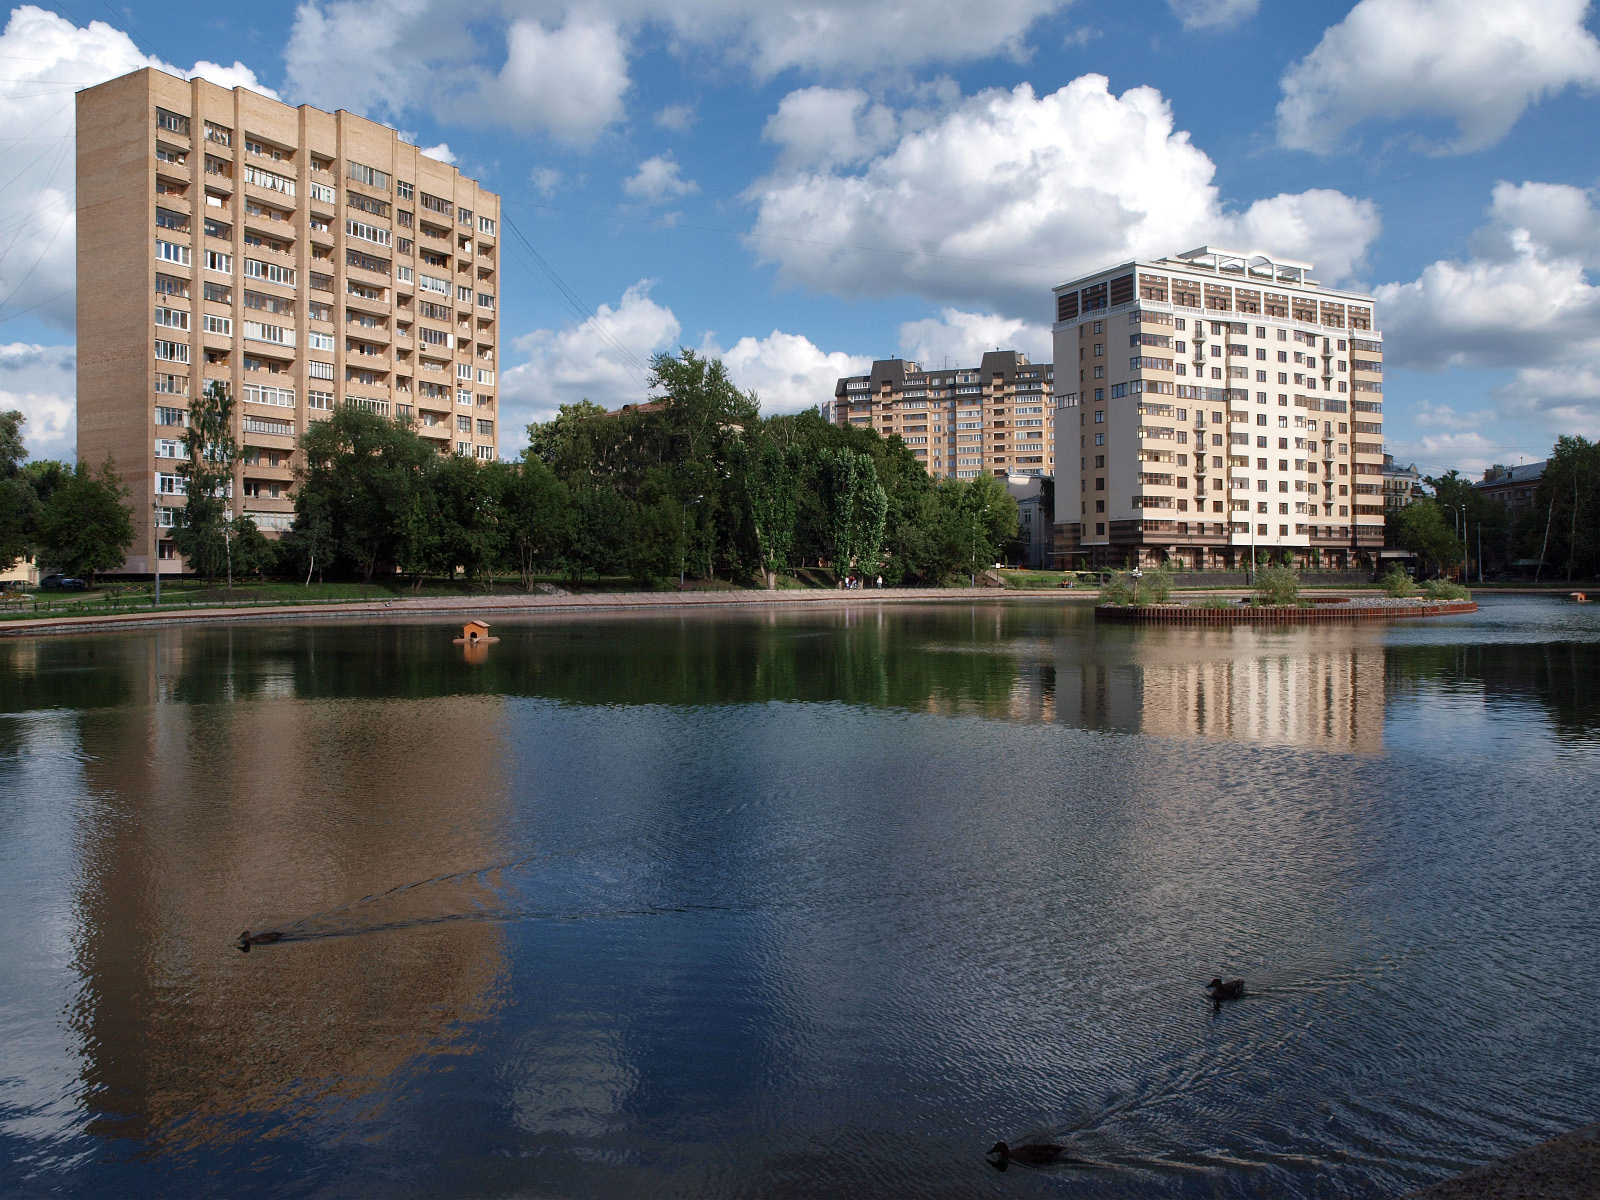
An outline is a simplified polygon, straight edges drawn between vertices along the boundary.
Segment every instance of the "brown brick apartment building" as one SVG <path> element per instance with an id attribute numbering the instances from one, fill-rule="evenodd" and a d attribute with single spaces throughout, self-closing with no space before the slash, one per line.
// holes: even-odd
<path id="1" fill-rule="evenodd" d="M 824 417 L 841 426 L 876 428 L 883 436 L 900 435 L 917 459 L 936 477 L 972 478 L 979 474 L 1050 476 L 1055 468 L 1053 374 L 1052 364 L 1034 364 L 1017 351 L 985 352 L 978 368 L 923 369 L 918 363 L 897 359 L 875 361 L 869 375 L 839 378 L 832 403 L 823 405 Z"/>
<path id="2" fill-rule="evenodd" d="M 162 533 L 184 501 L 178 468 L 187 404 L 215 378 L 237 399 L 235 436 L 243 451 L 233 482 L 233 506 L 271 535 L 290 527 L 297 436 L 343 403 L 414 421 L 443 453 L 496 457 L 500 197 L 399 139 L 395 131 L 352 114 L 285 105 L 256 93 L 144 69 L 77 93 L 77 194 L 78 456 L 93 465 L 110 455 L 131 495 L 137 534 L 125 569 L 148 573 L 155 554 L 171 560 L 172 544 Z"/>
<path id="3" fill-rule="evenodd" d="M 1382 346 L 1369 295 L 1325 288 L 1312 279 L 1310 263 L 1204 247 L 1171 258 L 1127 262 L 1055 287 L 1056 555 L 1060 566 L 1142 564 L 1164 561 L 1195 568 L 1234 568 L 1257 554 L 1340 568 L 1374 560 L 1384 544 Z"/>

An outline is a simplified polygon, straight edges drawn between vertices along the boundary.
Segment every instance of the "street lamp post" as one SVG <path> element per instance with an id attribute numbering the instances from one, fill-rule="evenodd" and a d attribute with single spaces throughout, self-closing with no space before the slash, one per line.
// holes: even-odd
<path id="1" fill-rule="evenodd" d="M 1470 584 L 1470 571 L 1468 563 L 1468 557 L 1467 524 L 1464 506 L 1446 502 L 1440 502 L 1453 511 L 1454 526 L 1463 546 L 1463 585 Z M 1480 572 L 1481 570 L 1481 555 L 1480 557 Z"/>
<path id="2" fill-rule="evenodd" d="M 159 550 L 160 534 L 159 517 L 160 509 L 159 492 L 155 491 L 152 496 L 152 527 L 154 595 L 153 606 L 158 609 L 161 603 L 160 588 L 160 563 Z"/>
<path id="3" fill-rule="evenodd" d="M 679 591 L 683 590 L 685 583 L 686 557 L 687 549 L 687 508 L 690 503 L 699 503 L 703 496 L 696 496 L 693 500 L 685 499 L 683 503 L 681 526 L 682 538 L 680 546 L 680 576 Z"/>

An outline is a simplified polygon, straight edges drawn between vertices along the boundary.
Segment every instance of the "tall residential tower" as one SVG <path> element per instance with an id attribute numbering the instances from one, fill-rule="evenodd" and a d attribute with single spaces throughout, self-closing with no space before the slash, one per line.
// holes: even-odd
<path id="1" fill-rule="evenodd" d="M 1255 556 L 1342 568 L 1373 559 L 1383 547 L 1382 340 L 1374 325 L 1372 296 L 1323 287 L 1311 278 L 1311 263 L 1204 247 L 1172 258 L 1130 261 L 1056 287 L 1056 557 L 1061 566 L 1170 563 L 1195 568 L 1237 567 Z"/>
<path id="2" fill-rule="evenodd" d="M 492 460 L 496 454 L 500 198 L 399 138 L 395 131 L 349 113 L 290 107 L 256 93 L 144 69 L 77 93 L 78 457 L 96 466 L 110 454 L 131 497 L 137 533 L 125 569 L 144 573 L 174 554 L 167 532 L 183 499 L 181 434 L 189 400 L 218 379 L 236 400 L 235 436 L 243 452 L 233 480 L 233 506 L 270 534 L 290 527 L 297 436 L 342 403 L 413 421 L 442 451 Z"/>
<path id="3" fill-rule="evenodd" d="M 1053 365 L 1030 363 L 1024 354 L 1010 350 L 984 353 L 977 368 L 948 367 L 924 370 L 918 363 L 897 359 L 875 361 L 869 375 L 838 378 L 833 403 L 823 405 L 824 418 L 839 425 L 875 428 L 885 437 L 898 433 L 929 473 L 937 477 L 972 478 L 979 474 L 1051 476 L 1055 467 Z"/>

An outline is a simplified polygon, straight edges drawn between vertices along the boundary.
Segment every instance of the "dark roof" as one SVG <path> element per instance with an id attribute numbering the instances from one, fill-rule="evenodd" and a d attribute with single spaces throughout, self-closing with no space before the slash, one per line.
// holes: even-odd
<path id="1" fill-rule="evenodd" d="M 1496 463 L 1490 470 L 1485 472 L 1485 478 L 1473 485 L 1479 488 L 1539 482 L 1547 466 L 1547 460 L 1537 462 L 1508 467 Z"/>

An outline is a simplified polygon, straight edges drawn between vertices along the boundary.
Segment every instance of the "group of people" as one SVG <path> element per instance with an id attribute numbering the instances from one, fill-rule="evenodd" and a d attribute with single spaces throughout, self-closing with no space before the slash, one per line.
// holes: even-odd
<path id="1" fill-rule="evenodd" d="M 845 577 L 841 582 L 840 587 L 845 590 L 853 590 L 862 588 L 866 586 L 866 582 L 859 577 L 851 575 Z M 883 585 L 883 576 L 877 575 L 874 587 L 881 589 Z"/>

